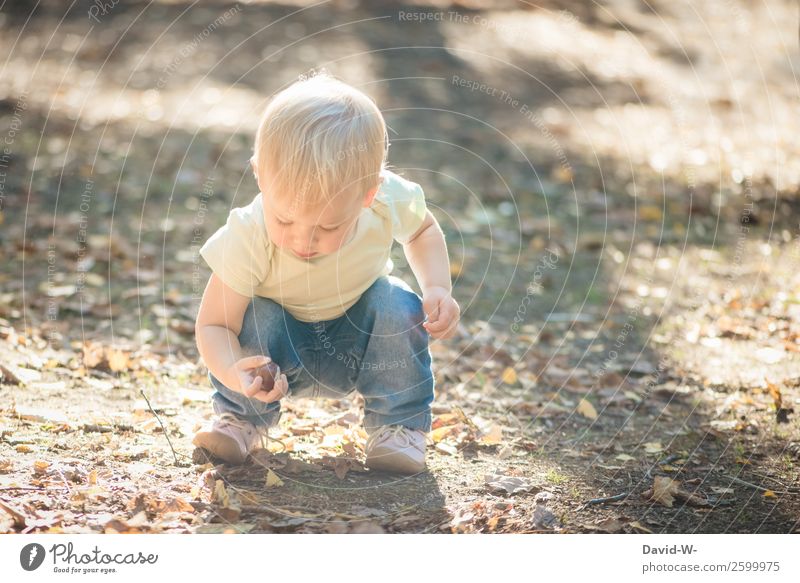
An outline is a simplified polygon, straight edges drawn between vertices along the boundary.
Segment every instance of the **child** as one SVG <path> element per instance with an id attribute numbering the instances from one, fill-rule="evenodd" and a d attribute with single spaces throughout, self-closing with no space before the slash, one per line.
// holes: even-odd
<path id="1" fill-rule="evenodd" d="M 280 399 L 285 395 L 340 398 L 357 389 L 365 400 L 366 463 L 370 468 L 413 474 L 425 470 L 426 433 L 431 429 L 430 405 L 435 395 L 428 338 L 451 338 L 461 312 L 452 296 L 448 256 L 442 230 L 426 206 L 422 188 L 385 168 L 388 143 L 385 122 L 376 104 L 363 93 L 324 73 L 297 81 L 272 99 L 263 115 L 256 136 L 252 166 L 260 192 L 249 205 L 231 210 L 226 224 L 207 240 L 199 252 L 213 271 L 202 298 L 196 324 L 197 345 L 216 391 L 211 399 L 218 418 L 196 435 L 192 443 L 231 463 L 242 463 L 280 418 Z M 421 299 L 406 282 L 390 274 L 393 268 L 390 252 L 393 240 L 400 242 L 422 292 Z M 273 389 L 266 390 L 253 370 L 271 361 L 280 368 Z"/>

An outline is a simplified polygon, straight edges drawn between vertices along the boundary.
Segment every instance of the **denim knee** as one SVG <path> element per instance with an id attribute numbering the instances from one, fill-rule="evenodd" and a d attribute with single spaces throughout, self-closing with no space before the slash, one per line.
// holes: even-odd
<path id="1" fill-rule="evenodd" d="M 434 381 L 428 333 L 422 325 L 425 317 L 421 298 L 402 280 L 392 276 L 381 278 L 368 291 L 355 314 L 366 336 L 366 349 L 360 362 L 357 388 L 365 399 L 365 427 L 369 430 L 381 425 L 399 424 L 416 429 L 429 430 L 431 422 L 430 406 L 434 397 Z"/>

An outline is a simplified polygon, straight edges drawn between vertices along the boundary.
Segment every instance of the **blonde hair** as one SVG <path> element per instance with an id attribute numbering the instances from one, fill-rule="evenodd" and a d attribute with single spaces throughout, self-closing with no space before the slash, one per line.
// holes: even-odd
<path id="1" fill-rule="evenodd" d="M 375 102 L 365 94 L 322 71 L 310 77 L 303 77 L 274 96 L 263 113 L 257 132 L 252 160 L 259 172 L 265 173 L 265 181 L 277 197 L 294 196 L 300 204 L 310 206 L 345 198 L 365 195 L 369 189 L 379 184 L 380 174 L 384 167 L 389 143 L 384 119 Z"/>

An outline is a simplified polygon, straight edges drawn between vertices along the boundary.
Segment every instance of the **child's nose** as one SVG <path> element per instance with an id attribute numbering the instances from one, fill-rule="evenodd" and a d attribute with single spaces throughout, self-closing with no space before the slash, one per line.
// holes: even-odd
<path id="1" fill-rule="evenodd" d="M 317 234 L 312 232 L 306 232 L 296 236 L 294 243 L 296 248 L 301 250 L 305 248 L 307 252 L 312 251 L 317 241 Z"/>

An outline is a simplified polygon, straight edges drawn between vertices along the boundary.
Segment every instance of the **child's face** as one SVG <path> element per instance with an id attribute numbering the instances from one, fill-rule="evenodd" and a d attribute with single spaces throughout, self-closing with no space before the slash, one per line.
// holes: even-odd
<path id="1" fill-rule="evenodd" d="M 378 190 L 377 186 L 372 189 L 361 199 L 348 196 L 346 200 L 327 202 L 314 207 L 309 207 L 299 204 L 290 196 L 277 197 L 265 190 L 259 180 L 267 229 L 272 243 L 279 247 L 289 251 L 299 258 L 309 260 L 315 257 L 336 252 L 341 247 L 349 242 L 356 228 L 361 209 L 369 206 Z"/>

